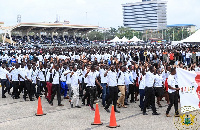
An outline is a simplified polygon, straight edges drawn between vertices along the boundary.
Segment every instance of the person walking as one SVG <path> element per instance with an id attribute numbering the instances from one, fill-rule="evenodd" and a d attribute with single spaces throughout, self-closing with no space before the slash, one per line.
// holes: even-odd
<path id="1" fill-rule="evenodd" d="M 108 109 L 111 103 L 113 102 L 114 107 L 114 111 L 118 113 L 119 113 L 121 112 L 116 109 L 116 108 L 118 96 L 117 80 L 117 72 L 115 71 L 115 67 L 116 66 L 112 65 L 111 66 L 106 72 L 104 75 L 106 78 L 106 75 L 108 79 L 109 93 L 110 91 L 109 96 L 109 98 L 107 103 L 104 109 L 109 113 L 111 111 Z"/>
<path id="2" fill-rule="evenodd" d="M 166 114 L 167 117 L 171 117 L 171 115 L 169 115 L 169 113 L 171 109 L 171 108 L 174 104 L 175 110 L 175 117 L 179 117 L 178 106 L 178 95 L 177 91 L 181 89 L 177 87 L 176 89 L 175 85 L 176 81 L 175 80 L 176 69 L 175 68 L 171 68 L 171 73 L 168 78 L 168 85 L 169 89 L 168 90 L 170 103 L 167 109 Z"/>
<path id="3" fill-rule="evenodd" d="M 73 96 L 72 94 L 71 107 L 72 109 L 74 105 L 74 103 L 76 108 L 82 108 L 78 105 L 79 101 L 79 85 L 80 87 L 79 74 L 77 72 L 77 68 L 78 67 L 74 66 L 73 70 L 70 76 L 71 78 L 71 85 Z"/>
<path id="4" fill-rule="evenodd" d="M 65 105 L 61 104 L 61 98 L 60 87 L 59 82 L 60 82 L 59 78 L 60 80 L 59 70 L 59 66 L 58 65 L 54 65 L 54 70 L 51 71 L 53 71 L 52 78 L 53 79 L 52 86 L 52 92 L 51 99 L 49 103 L 49 104 L 53 106 L 53 100 L 56 94 L 57 94 L 58 106 L 63 106 Z"/>
<path id="5" fill-rule="evenodd" d="M 154 73 L 154 67 L 152 66 L 150 66 L 149 70 L 146 74 L 145 77 L 146 75 L 145 80 L 145 87 L 146 85 L 145 90 L 145 99 L 143 111 L 143 115 L 148 115 L 146 112 L 147 105 L 150 104 L 152 107 L 153 112 L 152 115 L 158 115 L 160 114 L 156 112 L 155 101 L 155 92 L 153 86 L 155 81 L 155 77 L 153 73 Z"/>

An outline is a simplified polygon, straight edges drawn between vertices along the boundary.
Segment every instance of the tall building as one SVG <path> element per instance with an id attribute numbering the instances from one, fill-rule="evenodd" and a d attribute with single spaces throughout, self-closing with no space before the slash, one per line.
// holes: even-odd
<path id="1" fill-rule="evenodd" d="M 123 10 L 123 22 L 125 27 L 128 27 L 132 29 L 137 31 L 154 30 L 159 30 L 166 29 L 167 23 L 167 17 L 166 10 L 167 8 L 166 3 L 168 3 L 164 1 L 152 0 L 142 0 L 142 2 L 132 3 L 122 4 Z"/>

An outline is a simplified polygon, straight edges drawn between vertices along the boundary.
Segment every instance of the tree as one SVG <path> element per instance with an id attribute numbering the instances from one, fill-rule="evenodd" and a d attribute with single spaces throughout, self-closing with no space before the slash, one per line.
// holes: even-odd
<path id="1" fill-rule="evenodd" d="M 98 40 L 101 41 L 104 39 L 103 34 L 103 33 L 95 30 L 90 32 L 87 34 L 87 35 L 90 41 Z"/>

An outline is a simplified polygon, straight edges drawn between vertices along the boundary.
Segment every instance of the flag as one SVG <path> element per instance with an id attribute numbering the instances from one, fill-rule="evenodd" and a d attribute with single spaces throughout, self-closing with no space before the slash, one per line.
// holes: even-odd
<path id="1" fill-rule="evenodd" d="M 184 107 L 191 107 L 195 109 L 200 109 L 200 72 L 189 71 L 179 68 L 176 69 L 177 75 L 178 85 L 180 89 L 179 92 L 180 96 L 180 100 L 181 108 Z"/>

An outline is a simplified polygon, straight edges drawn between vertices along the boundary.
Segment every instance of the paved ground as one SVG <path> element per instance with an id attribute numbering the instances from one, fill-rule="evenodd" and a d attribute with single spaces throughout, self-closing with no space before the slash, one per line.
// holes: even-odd
<path id="1" fill-rule="evenodd" d="M 48 130 L 90 130 L 90 129 L 99 130 L 110 129 L 105 126 L 109 124 L 110 114 L 105 111 L 101 105 L 99 105 L 101 120 L 104 124 L 100 126 L 92 126 L 91 123 L 94 119 L 95 112 L 91 111 L 88 106 L 84 106 L 80 109 L 76 108 L 70 108 L 68 100 L 63 100 L 62 103 L 66 106 L 60 107 L 57 106 L 57 99 L 54 100 L 54 106 L 50 106 L 46 100 L 42 96 L 42 103 L 43 111 L 48 114 L 40 117 L 35 116 L 37 109 L 37 101 L 32 102 L 28 101 L 25 102 L 22 98 L 13 100 L 10 96 L 6 95 L 8 97 L 4 99 L 0 98 L 0 130 L 13 130 L 11 129 L 20 130 L 35 130 L 39 129 Z M 118 108 L 122 112 L 116 115 L 117 124 L 121 126 L 116 129 L 121 129 L 128 130 L 126 129 L 135 130 L 167 130 L 172 129 L 170 130 L 176 129 L 174 126 L 173 117 L 169 118 L 165 117 L 165 112 L 167 108 L 166 102 L 162 101 L 161 103 L 164 107 L 158 109 L 158 112 L 162 114 L 158 116 L 152 116 L 152 110 L 147 110 L 148 116 L 143 116 L 138 106 L 140 102 L 130 104 L 127 108 Z M 170 114 L 173 115 L 174 113 L 174 109 L 173 107 Z M 0 92 L 1 95 L 1 89 Z"/>

